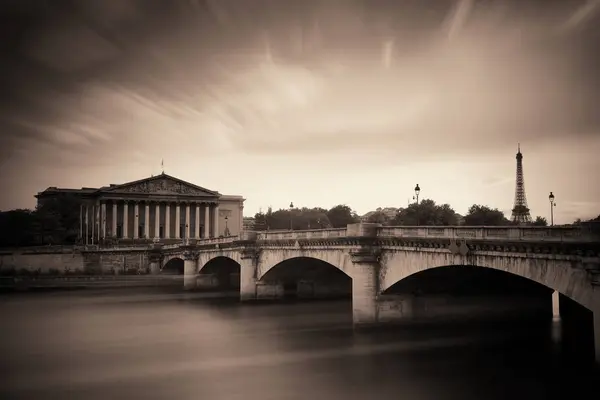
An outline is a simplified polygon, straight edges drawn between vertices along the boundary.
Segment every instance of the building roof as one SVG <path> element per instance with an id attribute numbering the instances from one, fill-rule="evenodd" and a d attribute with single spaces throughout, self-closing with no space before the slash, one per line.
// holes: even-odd
<path id="1" fill-rule="evenodd" d="M 113 194 L 178 194 L 205 197 L 216 197 L 220 198 L 222 196 L 219 192 L 210 190 L 193 184 L 172 176 L 162 173 L 163 174 L 121 184 L 112 184 L 99 188 L 82 187 L 81 189 L 50 187 L 34 196 L 37 198 L 57 193 L 90 195 Z M 241 196 L 227 196 L 228 199 L 232 199 L 243 198 Z"/>

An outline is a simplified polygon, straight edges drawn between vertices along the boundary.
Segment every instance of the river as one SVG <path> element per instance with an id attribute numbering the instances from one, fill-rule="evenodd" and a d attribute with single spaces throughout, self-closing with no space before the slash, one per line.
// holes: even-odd
<path id="1" fill-rule="evenodd" d="M 383 329 L 366 332 L 354 332 L 351 325 L 351 303 L 343 301 L 256 305 L 241 305 L 235 299 L 223 300 L 201 298 L 197 295 L 138 290 L 134 292 L 88 290 L 87 291 L 0 296 L 0 311 L 3 321 L 0 339 L 2 385 L 0 391 L 1 399 L 204 399 L 217 400 L 374 399 L 378 398 L 427 399 L 509 399 L 584 398 L 598 378 L 588 367 L 565 355 L 560 345 L 560 321 L 523 324 L 477 323 L 467 326 L 442 325 Z"/>

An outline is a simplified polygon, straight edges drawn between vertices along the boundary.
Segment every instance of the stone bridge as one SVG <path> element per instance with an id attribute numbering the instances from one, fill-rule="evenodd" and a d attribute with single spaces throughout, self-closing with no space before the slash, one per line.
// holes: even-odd
<path id="1" fill-rule="evenodd" d="M 298 258 L 320 260 L 338 269 L 350 278 L 353 303 L 353 320 L 356 325 L 375 324 L 408 316 L 415 310 L 409 298 L 397 298 L 387 295 L 388 289 L 409 277 L 424 271 L 441 267 L 465 268 L 470 266 L 496 270 L 526 278 L 562 294 L 593 312 L 597 360 L 600 360 L 600 241 L 597 235 L 580 227 L 384 227 L 377 224 L 349 224 L 347 228 L 304 231 L 266 232 L 245 232 L 238 236 L 192 241 L 175 245 L 154 245 L 151 249 L 145 248 L 152 271 L 157 272 L 172 259 L 183 259 L 184 288 L 194 289 L 206 268 L 217 260 L 230 260 L 239 266 L 240 297 L 242 301 L 283 296 L 284 289 L 276 271 L 285 262 Z M 302 264 L 295 264 L 301 274 Z"/>

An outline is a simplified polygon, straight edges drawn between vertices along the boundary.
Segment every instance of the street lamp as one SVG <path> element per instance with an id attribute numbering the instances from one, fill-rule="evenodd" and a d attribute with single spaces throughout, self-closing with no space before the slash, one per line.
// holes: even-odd
<path id="1" fill-rule="evenodd" d="M 294 206 L 292 201 L 289 206 L 290 212 L 290 229 L 292 232 L 293 228 L 293 218 L 292 211 Z"/>
<path id="2" fill-rule="evenodd" d="M 416 199 L 416 209 L 417 223 L 417 227 L 419 224 L 419 199 L 420 189 L 419 184 L 417 184 L 414 189 L 415 193 L 415 197 L 412 198 L 415 199 Z"/>
<path id="3" fill-rule="evenodd" d="M 553 209 L 556 205 L 555 201 L 554 203 L 555 197 L 553 194 L 553 192 L 550 192 L 549 197 L 550 206 L 551 214 L 551 226 L 554 226 L 553 215 Z"/>

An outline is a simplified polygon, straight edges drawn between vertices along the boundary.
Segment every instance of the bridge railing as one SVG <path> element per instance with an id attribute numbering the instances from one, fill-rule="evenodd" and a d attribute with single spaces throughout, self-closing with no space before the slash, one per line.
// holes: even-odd
<path id="1" fill-rule="evenodd" d="M 257 233 L 257 240 L 263 241 L 276 240 L 290 239 L 292 240 L 297 239 L 320 238 L 331 238 L 346 237 L 346 228 L 335 228 L 333 229 L 303 230 L 287 231 L 263 231 Z"/>
<path id="2" fill-rule="evenodd" d="M 231 235 L 233 236 L 229 236 L 214 238 L 208 238 L 191 240 L 190 239 L 189 244 L 193 244 L 194 243 L 198 245 L 200 245 L 221 244 L 230 243 L 240 240 L 240 235 Z M 184 242 L 184 244 L 188 244 L 188 242 Z"/>
<path id="3" fill-rule="evenodd" d="M 599 237 L 586 230 L 576 226 L 560 227 L 509 227 L 487 226 L 464 226 L 456 227 L 450 226 L 446 227 L 436 226 L 387 226 L 378 228 L 377 236 L 383 237 L 432 238 L 480 239 L 499 240 L 497 239 L 524 241 L 597 241 Z"/>

